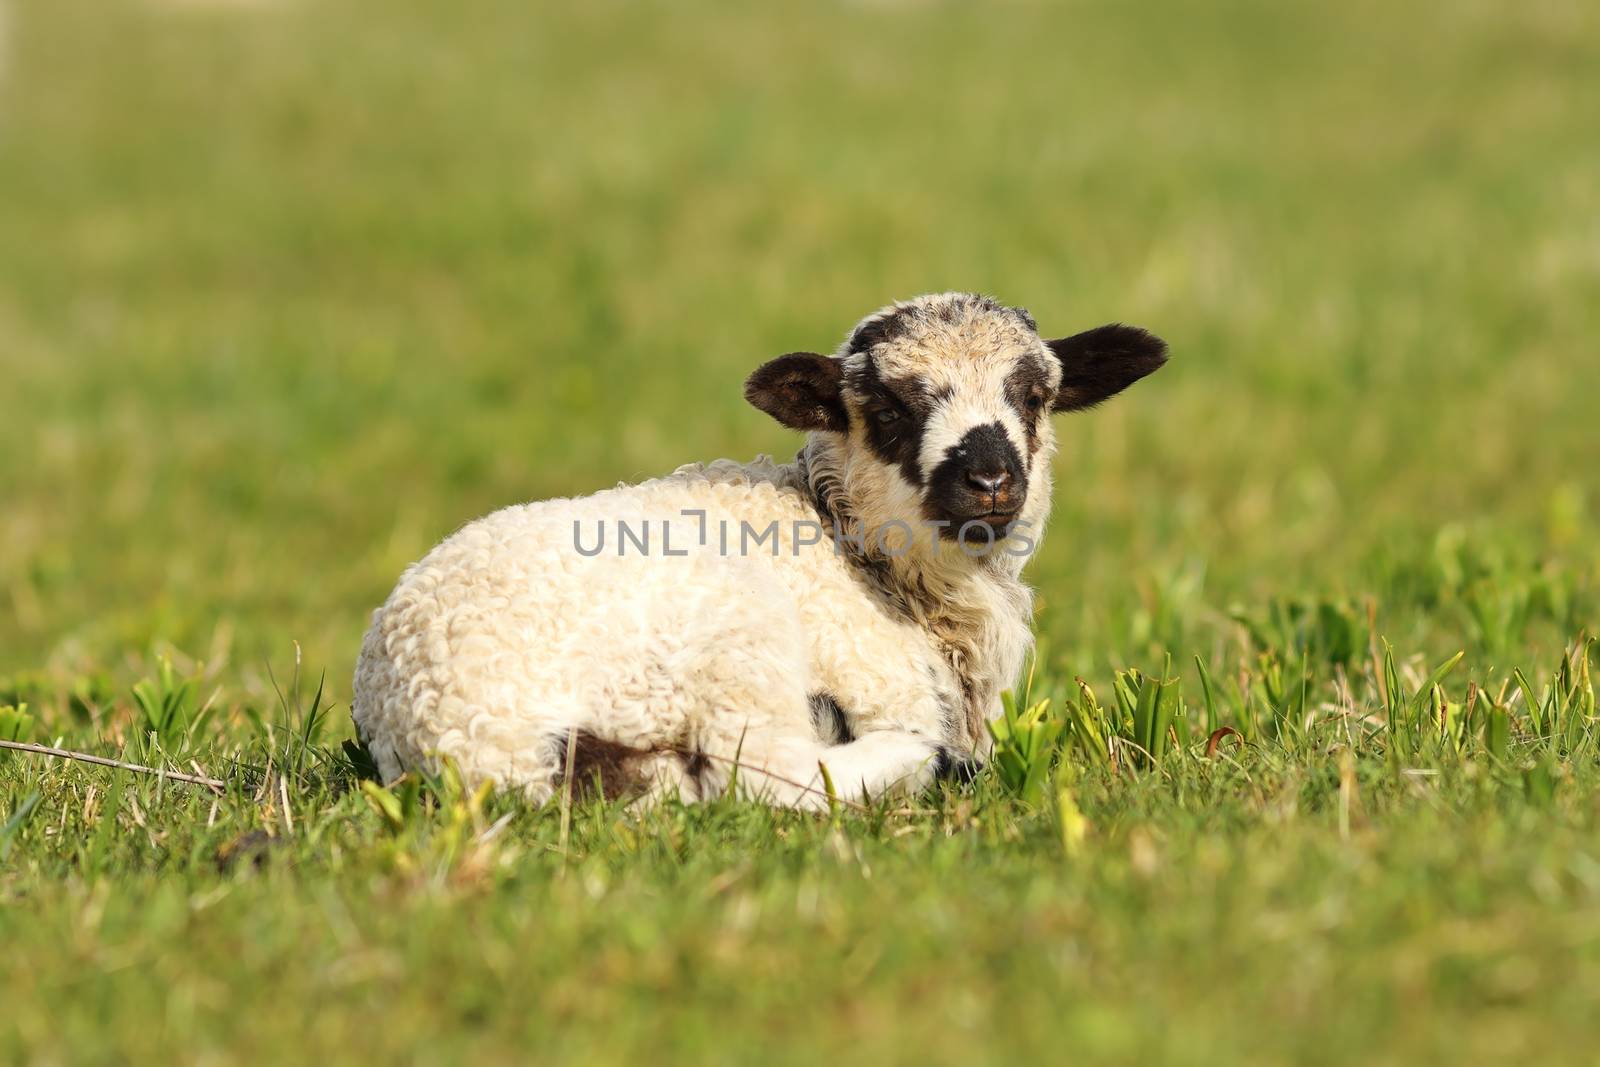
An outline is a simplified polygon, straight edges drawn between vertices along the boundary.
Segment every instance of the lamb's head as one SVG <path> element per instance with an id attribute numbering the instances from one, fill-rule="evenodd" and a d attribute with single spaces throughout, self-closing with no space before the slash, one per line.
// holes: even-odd
<path id="1" fill-rule="evenodd" d="M 807 453 L 830 466 L 829 475 L 854 519 L 869 531 L 893 523 L 928 530 L 929 547 L 992 537 L 1011 525 L 1040 526 L 1049 508 L 1050 460 L 1056 448 L 1050 413 L 1080 410 L 1101 403 L 1165 363 L 1165 343 L 1141 329 L 1113 324 L 1058 340 L 1042 340 L 1030 314 L 981 295 L 948 292 L 893 304 L 861 320 L 833 356 L 794 352 L 763 365 L 746 382 L 746 399 L 786 426 L 814 434 Z"/>

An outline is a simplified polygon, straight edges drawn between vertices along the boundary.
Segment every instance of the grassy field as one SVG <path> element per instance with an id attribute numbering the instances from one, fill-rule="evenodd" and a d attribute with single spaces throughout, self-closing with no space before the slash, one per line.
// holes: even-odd
<path id="1" fill-rule="evenodd" d="M 1586 636 L 1600 630 L 1600 13 L 1583 1 L 1286 4 L 821 2 L 808 5 L 252 0 L 22 0 L 0 16 L 0 735 L 223 777 L 224 792 L 0 751 L 0 1061 L 25 1063 L 648 1062 L 1592 1063 L 1600 1036 L 1600 740 Z M 772 354 L 830 347 L 861 314 L 892 298 L 951 287 L 995 292 L 1059 335 L 1118 318 L 1150 327 L 1172 343 L 1173 365 L 1105 410 L 1062 421 L 1053 530 L 1033 564 L 1042 644 L 1027 703 L 1047 697 L 1063 760 L 1027 797 L 992 772 L 971 789 L 826 819 L 778 814 L 727 801 L 632 819 L 599 804 L 534 811 L 437 783 L 376 793 L 345 755 L 350 671 L 366 618 L 405 565 L 462 522 L 506 503 L 603 487 L 698 459 L 793 451 L 796 440 L 739 400 L 742 376 Z"/>

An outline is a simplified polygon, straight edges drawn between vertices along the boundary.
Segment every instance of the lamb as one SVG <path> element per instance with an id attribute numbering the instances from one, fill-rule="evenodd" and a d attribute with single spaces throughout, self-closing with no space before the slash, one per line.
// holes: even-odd
<path id="1" fill-rule="evenodd" d="M 407 569 L 366 633 L 354 679 L 352 717 L 386 781 L 449 757 L 469 784 L 487 780 L 541 803 L 569 784 L 650 803 L 672 793 L 691 803 L 730 788 L 771 805 L 825 807 L 829 791 L 855 800 L 923 790 L 937 779 L 981 766 L 1001 692 L 1015 684 L 1031 645 L 1031 594 L 1020 573 L 1048 518 L 1055 439 L 1049 415 L 1093 407 L 1164 365 L 1167 346 L 1145 330 L 1116 324 L 1046 342 L 1028 312 L 971 293 L 943 293 L 892 304 L 862 319 L 832 356 L 799 351 L 773 359 L 749 376 L 744 395 L 754 406 L 807 437 L 794 461 L 688 465 L 667 476 L 586 496 L 511 506 L 465 526 Z"/>

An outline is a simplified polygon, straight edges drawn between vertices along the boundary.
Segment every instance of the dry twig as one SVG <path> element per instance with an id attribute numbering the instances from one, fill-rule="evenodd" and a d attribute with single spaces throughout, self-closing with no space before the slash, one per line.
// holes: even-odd
<path id="1" fill-rule="evenodd" d="M 194 775 L 115 760 L 86 753 L 29 743 L 0 740 L 0 748 L 86 763 L 155 776 L 189 784 L 205 786 L 219 793 L 225 791 L 226 783 L 221 780 L 199 775 Z"/>

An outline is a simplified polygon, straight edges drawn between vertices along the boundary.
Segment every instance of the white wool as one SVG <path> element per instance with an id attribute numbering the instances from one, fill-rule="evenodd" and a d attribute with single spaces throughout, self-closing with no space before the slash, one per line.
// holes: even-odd
<path id="1" fill-rule="evenodd" d="M 877 793 L 911 775 L 914 786 L 931 780 L 934 747 L 950 743 L 949 711 L 960 706 L 959 684 L 928 632 L 884 603 L 825 534 L 819 544 L 795 546 L 818 535 L 816 514 L 791 465 L 780 466 L 763 457 L 746 466 L 722 462 L 578 499 L 558 499 L 504 509 L 461 529 L 405 572 L 366 636 L 355 679 L 354 717 L 386 780 L 446 755 L 470 782 L 489 779 L 546 799 L 558 784 L 566 740 L 574 729 L 633 748 L 705 753 L 709 763 L 699 788 L 717 789 L 735 760 L 812 788 L 821 785 L 809 694 L 826 691 L 851 713 L 856 736 L 887 730 L 911 735 L 921 746 L 880 773 L 869 760 L 839 759 L 834 781 L 841 791 Z M 757 534 L 778 520 L 778 556 L 765 546 L 738 554 L 741 519 Z M 801 804 L 826 800 L 780 781 L 748 782 L 772 799 Z M 617 522 L 651 531 L 651 555 L 640 555 L 630 540 L 618 551 Z M 592 550 L 602 520 L 608 533 L 604 552 L 589 558 L 576 550 L 574 522 L 583 548 Z M 705 510 L 706 546 L 698 544 L 701 521 L 690 510 Z M 662 529 L 669 531 L 671 556 L 662 555 Z M 729 554 L 720 551 L 720 529 L 728 530 Z"/>

